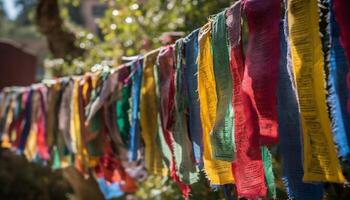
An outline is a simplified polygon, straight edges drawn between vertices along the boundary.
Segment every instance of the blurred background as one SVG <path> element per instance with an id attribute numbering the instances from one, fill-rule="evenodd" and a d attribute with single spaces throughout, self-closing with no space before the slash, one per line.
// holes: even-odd
<path id="1" fill-rule="evenodd" d="M 52 77 L 76 74 L 81 74 L 98 64 L 106 64 L 114 66 L 120 65 L 122 56 L 129 56 L 145 52 L 158 47 L 163 43 L 171 43 L 177 38 L 194 30 L 204 24 L 209 16 L 218 12 L 232 4 L 233 0 L 218 0 L 214 1 L 196 0 L 0 0 L 0 39 L 1 77 L 0 88 L 9 85 L 27 85 L 32 82 Z"/>

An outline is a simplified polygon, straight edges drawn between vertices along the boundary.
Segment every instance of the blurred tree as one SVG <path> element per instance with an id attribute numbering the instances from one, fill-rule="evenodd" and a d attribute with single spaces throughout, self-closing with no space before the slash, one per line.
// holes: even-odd
<path id="1" fill-rule="evenodd" d="M 3 1 L 4 0 L 0 0 L 0 14 L 1 20 L 3 16 L 4 18 L 5 15 L 4 8 L 3 4 L 4 6 Z"/>
<path id="2" fill-rule="evenodd" d="M 84 3 L 76 0 L 55 0 L 60 7 L 55 6 L 55 9 L 60 9 L 61 17 L 64 21 L 58 21 L 59 14 L 54 9 L 54 14 L 50 14 L 56 16 L 57 24 L 73 33 L 76 37 L 75 46 L 85 50 L 84 54 L 75 54 L 73 50 L 70 56 L 76 59 L 70 60 L 52 60 L 48 59 L 46 63 L 48 67 L 47 73 L 48 77 L 53 76 L 59 76 L 73 74 L 80 74 L 91 69 L 94 65 L 103 63 L 108 65 L 115 66 L 120 65 L 122 56 L 129 56 L 145 52 L 161 46 L 162 33 L 167 32 L 183 32 L 187 34 L 206 23 L 210 15 L 215 14 L 221 11 L 232 4 L 233 0 L 219 0 L 215 1 L 199 0 L 100 0 L 101 4 L 105 5 L 106 9 L 101 10 L 103 13 L 102 17 L 95 17 L 94 21 L 98 24 L 99 35 L 90 32 L 81 26 L 82 22 L 75 11 Z M 38 23 L 40 29 L 43 28 L 48 31 L 53 31 L 46 23 Z M 53 52 L 53 57 L 58 58 L 57 54 Z M 40 2 L 45 2 L 49 0 L 40 0 Z M 39 17 L 48 17 L 43 14 Z M 40 13 L 37 12 L 38 19 Z M 40 31 L 47 35 L 45 31 Z M 69 39 L 69 44 L 73 44 Z"/>
<path id="3" fill-rule="evenodd" d="M 121 44 L 123 48 L 123 55 L 133 55 L 137 53 L 143 53 L 151 48 L 159 47 L 162 33 L 172 31 L 183 31 L 187 34 L 205 24 L 208 19 L 208 16 L 215 14 L 221 11 L 232 4 L 233 0 L 219 0 L 215 1 L 199 0 L 125 0 L 110 0 L 105 2 L 109 5 L 105 13 L 105 16 L 98 21 L 104 35 L 105 42 L 112 41 Z"/>
<path id="4" fill-rule="evenodd" d="M 38 79 L 41 79 L 44 73 L 42 65 L 42 58 L 47 56 L 47 51 L 45 39 L 42 35 L 38 32 L 34 23 L 34 17 L 36 5 L 35 0 L 24 0 L 21 2 L 17 2 L 16 0 L 12 0 L 15 4 L 15 8 L 16 12 L 15 18 L 9 18 L 7 15 L 8 10 L 5 10 L 4 3 L 11 0 L 1 0 L 0 3 L 0 38 L 3 39 L 13 41 L 19 46 L 23 49 L 30 52 L 38 57 L 37 70 L 36 74 Z"/>
<path id="5" fill-rule="evenodd" d="M 35 0 L 23 0 L 16 2 L 16 6 L 22 7 L 18 10 L 18 14 L 16 18 L 12 20 L 8 18 L 6 13 L 4 9 L 4 0 L 0 0 L 0 37 L 15 40 L 19 42 L 27 41 L 36 42 L 40 41 L 42 39 L 36 28 L 33 23 L 33 20 L 35 8 Z M 28 2 L 22 4 L 21 2 Z"/>
<path id="6" fill-rule="evenodd" d="M 6 15 L 5 10 L 4 12 L 3 0 L 0 0 L 0 27 L 3 27 L 3 25 Z"/>
<path id="7" fill-rule="evenodd" d="M 46 37 L 49 48 L 51 53 L 53 57 L 58 58 L 64 58 L 70 60 L 77 57 L 82 56 L 83 50 L 75 45 L 76 38 L 75 35 L 64 27 L 62 17 L 61 19 L 59 5 L 57 0 L 39 0 L 38 5 L 36 11 L 36 21 L 39 31 Z"/>
<path id="8" fill-rule="evenodd" d="M 29 26 L 33 24 L 32 22 L 33 20 L 33 10 L 35 9 L 37 2 L 36 0 L 15 0 L 15 5 L 20 8 L 20 10 L 16 18 L 16 23 L 19 25 L 25 25 Z"/>
<path id="9" fill-rule="evenodd" d="M 61 171 L 53 171 L 47 166 L 40 165 L 33 163 L 29 163 L 24 156 L 19 156 L 8 150 L 0 148 L 0 199 L 9 200 L 20 200 L 24 199 L 29 200 L 64 200 L 69 199 L 72 195 L 72 190 L 66 180 L 62 178 Z"/>

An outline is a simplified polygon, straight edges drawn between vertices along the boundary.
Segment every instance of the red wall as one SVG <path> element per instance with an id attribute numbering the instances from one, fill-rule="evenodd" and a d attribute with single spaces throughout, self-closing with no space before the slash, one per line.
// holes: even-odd
<path id="1" fill-rule="evenodd" d="M 35 82 L 36 66 L 37 60 L 35 56 L 25 52 L 16 46 L 6 42 L 0 42 L 0 91 L 3 87 L 10 86 L 27 86 Z"/>

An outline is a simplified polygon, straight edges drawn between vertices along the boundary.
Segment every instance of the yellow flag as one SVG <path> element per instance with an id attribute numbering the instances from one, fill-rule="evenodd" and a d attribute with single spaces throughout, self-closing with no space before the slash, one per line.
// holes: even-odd
<path id="1" fill-rule="evenodd" d="M 31 111 L 30 116 L 31 114 L 30 122 L 31 124 L 27 139 L 25 145 L 24 153 L 27 159 L 30 161 L 34 160 L 36 156 L 37 152 L 37 139 L 38 131 L 37 120 L 39 115 L 40 99 L 39 93 L 37 91 L 33 91 L 32 100 Z"/>
<path id="2" fill-rule="evenodd" d="M 77 126 L 77 117 L 79 117 L 77 107 L 77 97 L 78 87 L 77 80 L 74 80 L 74 84 L 73 88 L 71 101 L 70 106 L 70 111 L 71 109 L 70 116 L 70 133 L 72 149 L 74 153 L 77 153 L 77 131 L 81 128 Z"/>
<path id="3" fill-rule="evenodd" d="M 37 138 L 38 132 L 37 125 L 34 123 L 32 126 L 27 139 L 24 151 L 24 154 L 29 161 L 33 161 L 35 159 L 37 152 Z"/>
<path id="4" fill-rule="evenodd" d="M 319 31 L 319 15 L 317 5 L 317 1 L 305 0 L 288 0 L 288 20 L 292 60 L 296 85 L 300 106 L 303 135 L 304 175 L 303 180 L 306 182 L 316 182 L 321 181 L 336 182 L 341 183 L 345 181 L 337 158 L 336 151 L 331 134 L 331 125 L 327 110 L 326 101 L 326 86 L 324 70 L 324 62 Z"/>
<path id="5" fill-rule="evenodd" d="M 210 139 L 210 133 L 214 125 L 216 117 L 216 106 L 217 102 L 216 89 L 216 85 L 214 77 L 213 64 L 213 59 L 211 51 L 210 34 L 211 27 L 211 23 L 209 22 L 200 30 L 199 37 L 199 44 L 198 67 L 198 88 L 200 107 L 200 115 L 202 123 L 203 133 L 203 148 L 204 152 L 203 154 L 204 168 L 208 178 L 213 185 L 219 185 L 233 183 L 234 181 L 232 171 L 231 163 L 226 161 L 214 160 L 212 158 L 212 149 Z"/>
<path id="6" fill-rule="evenodd" d="M 10 149 L 12 147 L 11 142 L 11 140 L 10 135 L 13 133 L 9 133 L 9 127 L 13 119 L 14 111 L 14 109 L 15 99 L 11 98 L 9 105 L 8 112 L 6 116 L 5 123 L 4 131 L 2 136 L 1 139 L 1 147 Z"/>
<path id="7" fill-rule="evenodd" d="M 159 52 L 159 48 L 145 55 L 143 67 L 143 73 L 141 90 L 140 103 L 140 107 L 141 133 L 142 137 L 145 143 L 145 154 L 146 168 L 148 171 L 150 173 L 158 175 L 167 175 L 167 170 L 163 164 L 161 155 L 160 148 L 161 147 L 157 148 L 157 136 L 158 132 L 157 113 L 157 101 L 155 80 L 154 73 L 154 67 Z"/>

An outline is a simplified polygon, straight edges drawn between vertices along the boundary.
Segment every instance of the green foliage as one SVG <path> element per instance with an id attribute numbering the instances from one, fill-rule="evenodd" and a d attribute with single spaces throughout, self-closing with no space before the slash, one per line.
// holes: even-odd
<path id="1" fill-rule="evenodd" d="M 141 200 L 145 200 L 152 199 L 156 200 L 167 199 L 175 199 L 173 200 L 181 199 L 181 193 L 177 186 L 167 177 L 153 176 L 148 176 L 146 180 L 140 184 L 139 190 L 137 191 L 136 196 Z"/>
<path id="2" fill-rule="evenodd" d="M 4 0 L 0 0 L 0 14 L 1 20 L 5 15 L 4 8 L 3 4 L 4 6 L 3 1 Z"/>
<path id="3" fill-rule="evenodd" d="M 106 1 L 109 5 L 104 17 L 97 21 L 104 37 L 104 41 L 110 43 L 117 43 L 121 45 L 123 54 L 128 56 L 138 54 L 160 46 L 160 37 L 164 32 L 177 31 L 183 31 L 187 34 L 205 24 L 208 16 L 216 13 L 229 6 L 232 2 L 231 0 L 208 1 L 202 0 L 149 0 L 145 1 L 133 0 L 112 0 Z"/>
<path id="4" fill-rule="evenodd" d="M 219 12 L 232 4 L 233 0 L 219 0 L 215 1 L 199 0 L 100 0 L 101 4 L 107 5 L 103 16 L 95 19 L 98 25 L 98 34 L 90 33 L 79 25 L 74 23 L 73 17 L 69 11 L 80 6 L 79 1 L 75 0 L 60 0 L 61 12 L 61 16 L 66 19 L 65 26 L 75 33 L 77 40 L 76 45 L 86 50 L 86 54 L 81 58 L 74 58 L 79 61 L 65 60 L 62 64 L 50 66 L 46 77 L 68 75 L 72 73 L 76 74 L 80 74 L 91 69 L 94 65 L 103 63 L 114 67 L 120 64 L 122 56 L 129 56 L 141 53 L 141 54 L 161 46 L 161 36 L 163 32 L 181 31 L 188 33 L 205 24 L 208 16 Z"/>
<path id="5" fill-rule="evenodd" d="M 183 198 L 181 192 L 178 187 L 170 178 L 166 177 L 154 176 L 152 175 L 147 177 L 145 181 L 141 183 L 139 189 L 135 195 L 137 199 L 144 200 L 150 200 L 148 199 L 157 200 L 169 199 L 174 200 L 182 200 Z M 224 200 L 223 192 L 219 190 L 215 191 L 209 188 L 207 181 L 203 173 L 200 173 L 200 182 L 191 185 L 191 190 L 190 199 L 193 200 L 213 199 L 220 200 Z"/>
<path id="6" fill-rule="evenodd" d="M 16 5 L 22 8 L 15 20 L 8 19 L 3 8 L 4 4 L 4 0 L 0 0 L 0 38 L 10 38 L 16 40 L 22 41 L 24 40 L 29 41 L 29 40 L 33 41 L 37 41 L 41 40 L 40 35 L 37 31 L 35 26 L 33 25 L 35 6 L 36 4 L 34 0 L 16 0 Z"/>
<path id="7" fill-rule="evenodd" d="M 36 27 L 34 26 L 19 26 L 16 22 L 5 19 L 4 18 L 1 22 L 0 37 L 6 38 L 10 38 L 14 40 L 25 41 L 23 40 L 30 41 L 28 40 L 34 41 L 38 41 L 41 39 L 40 34 L 36 31 Z"/>
<path id="8" fill-rule="evenodd" d="M 19 6 L 21 10 L 16 18 L 16 23 L 19 25 L 24 25 L 28 26 L 32 25 L 33 19 L 34 19 L 35 9 L 37 3 L 36 0 L 15 0 L 15 4 L 18 8 Z"/>

